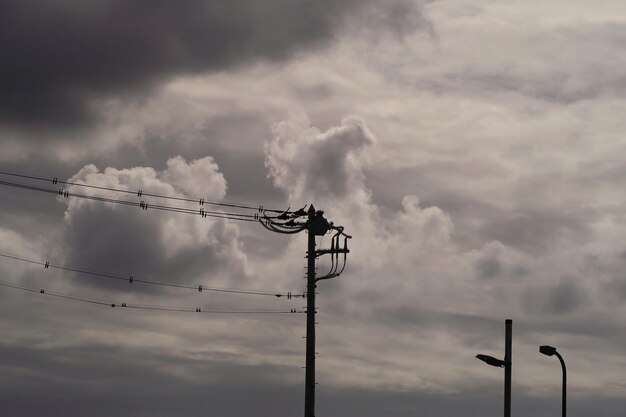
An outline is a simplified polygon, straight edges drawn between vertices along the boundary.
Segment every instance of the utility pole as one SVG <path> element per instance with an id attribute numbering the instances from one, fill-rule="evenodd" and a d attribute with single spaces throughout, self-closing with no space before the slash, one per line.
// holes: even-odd
<path id="1" fill-rule="evenodd" d="M 315 403 L 315 348 L 316 344 L 315 325 L 316 303 L 315 305 L 316 281 L 315 282 L 316 275 L 315 266 L 316 254 L 315 231 L 314 229 L 316 212 L 312 204 L 308 211 L 308 225 L 307 229 L 308 237 L 307 264 L 307 305 L 306 318 L 307 322 L 306 335 L 306 357 L 305 380 L 305 417 L 314 417 Z"/>
<path id="2" fill-rule="evenodd" d="M 307 288 L 306 295 L 307 301 L 306 314 L 307 318 L 306 329 L 306 355 L 305 378 L 305 410 L 304 417 L 315 417 L 315 391 L 316 381 L 315 374 L 316 344 L 315 325 L 316 305 L 315 301 L 317 282 L 338 277 L 345 268 L 349 251 L 346 241 L 352 237 L 343 232 L 344 228 L 327 221 L 324 217 L 322 211 L 316 211 L 312 204 L 306 212 L 303 208 L 296 211 L 286 211 L 277 216 L 269 215 L 261 209 L 262 215 L 258 218 L 262 225 L 271 231 L 286 234 L 294 234 L 304 231 L 308 232 L 307 259 Z M 330 255 L 330 269 L 326 274 L 318 276 L 316 272 L 316 259 L 325 255 Z M 315 236 L 323 236 L 331 230 L 334 231 L 330 249 L 316 249 Z M 345 239 L 341 248 L 340 237 Z M 301 218 L 306 217 L 306 222 Z M 342 254 L 344 259 L 339 259 Z"/>
<path id="3" fill-rule="evenodd" d="M 322 211 L 316 211 L 312 204 L 307 211 L 305 206 L 297 211 L 268 209 L 259 205 L 258 213 L 250 214 L 243 212 L 228 212 L 205 210 L 202 206 L 199 210 L 186 208 L 155 205 L 154 209 L 199 215 L 203 218 L 210 217 L 243 221 L 259 221 L 262 226 L 273 232 L 284 234 L 296 234 L 304 231 L 308 231 L 307 262 L 307 292 L 294 297 L 307 298 L 307 308 L 305 396 L 305 417 L 314 417 L 315 401 L 315 347 L 316 343 L 315 336 L 316 292 L 317 282 L 338 277 L 343 273 L 347 263 L 348 246 L 347 241 L 352 238 L 344 232 L 343 226 L 337 226 L 325 219 Z M 66 198 L 80 198 L 126 205 L 136 205 L 143 210 L 148 210 L 149 204 L 143 200 L 137 204 L 127 201 L 79 194 L 69 190 L 61 189 L 56 190 L 9 182 L 1 181 L 2 185 L 61 195 Z M 137 196 L 147 195 L 160 198 L 189 201 L 198 201 L 200 206 L 215 205 L 245 210 L 256 209 L 256 207 L 207 201 L 203 198 L 197 200 L 144 192 L 138 189 Z M 317 275 L 316 266 L 316 258 L 330 254 L 330 268 L 324 275 Z M 83 186 L 118 192 L 129 192 L 112 188 L 63 181 L 54 176 L 51 183 L 72 186 Z M 329 249 L 316 249 L 315 236 L 322 236 L 332 231 L 331 245 Z M 42 181 L 49 181 L 44 178 L 0 171 L 0 175 L 8 175 Z M 344 239 L 342 248 L 340 244 L 340 238 Z M 288 293 L 288 299 L 292 298 L 292 294 Z M 281 293 L 275 296 L 282 297 Z M 49 266 L 47 261 L 45 268 Z M 133 282 L 132 276 L 129 282 Z M 201 285 L 198 291 L 202 291 Z"/>

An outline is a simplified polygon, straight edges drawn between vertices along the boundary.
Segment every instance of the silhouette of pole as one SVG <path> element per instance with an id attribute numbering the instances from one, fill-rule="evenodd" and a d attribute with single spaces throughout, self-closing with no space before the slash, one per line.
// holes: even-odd
<path id="1" fill-rule="evenodd" d="M 316 384 L 315 371 L 315 347 L 316 343 L 315 326 L 316 302 L 315 304 L 317 281 L 332 279 L 341 275 L 346 267 L 347 255 L 350 251 L 347 243 L 351 236 L 344 233 L 344 228 L 327 221 L 323 215 L 323 211 L 316 211 L 312 203 L 307 211 L 304 207 L 296 211 L 286 211 L 278 215 L 273 212 L 268 212 L 260 209 L 261 214 L 258 218 L 261 224 L 267 229 L 274 232 L 285 234 L 295 234 L 306 230 L 308 234 L 307 259 L 307 285 L 306 296 L 307 300 L 306 313 L 307 326 L 306 331 L 305 399 L 305 417 L 315 417 L 315 388 Z M 329 256 L 331 265 L 327 273 L 317 277 L 316 268 L 316 259 L 322 256 Z M 333 230 L 330 248 L 316 250 L 315 236 L 323 236 Z M 307 216 L 307 222 L 302 221 L 303 216 Z M 343 248 L 340 241 L 343 237 Z"/>
<path id="2" fill-rule="evenodd" d="M 506 319 L 505 324 L 505 354 L 504 358 L 505 378 L 505 382 L 504 413 L 504 417 L 511 417 L 511 408 L 512 364 L 512 319 Z"/>
<path id="3" fill-rule="evenodd" d="M 555 352 L 555 354 L 559 360 L 561 364 L 562 370 L 562 417 L 566 417 L 566 396 L 567 376 L 566 367 L 562 356 L 557 352 Z"/>
<path id="4" fill-rule="evenodd" d="M 547 356 L 557 356 L 560 362 L 562 369 L 562 417 L 566 417 L 566 405 L 567 375 L 566 366 L 563 358 L 558 351 L 553 346 L 544 345 L 540 347 L 540 352 Z"/>
<path id="5" fill-rule="evenodd" d="M 316 213 L 312 204 L 308 211 L 308 225 L 307 276 L 307 307 L 306 354 L 305 385 L 305 417 L 314 417 L 315 413 L 315 329 L 315 286 L 316 288 L 315 273 L 316 248 L 315 238 L 316 234 L 314 229 Z"/>
<path id="6" fill-rule="evenodd" d="M 505 370 L 504 387 L 504 417 L 511 417 L 511 394 L 512 356 L 512 319 L 505 319 L 505 352 L 504 361 L 491 356 L 482 354 L 475 355 L 477 358 L 491 366 L 502 368 Z"/>

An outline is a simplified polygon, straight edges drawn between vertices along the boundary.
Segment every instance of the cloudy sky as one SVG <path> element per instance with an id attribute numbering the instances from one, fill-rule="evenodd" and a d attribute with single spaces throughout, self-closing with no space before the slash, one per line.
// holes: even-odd
<path id="1" fill-rule="evenodd" d="M 554 416 L 560 412 L 560 368 L 557 360 L 539 354 L 538 345 L 556 345 L 568 364 L 570 416 L 622 416 L 626 405 L 626 217 L 625 203 L 626 7 L 622 1 L 358 0 L 251 0 L 127 1 L 12 0 L 0 2 L 0 48 L 3 58 L 0 80 L 0 170 L 116 188 L 256 206 L 297 209 L 311 203 L 353 236 L 348 265 L 342 277 L 318 285 L 317 415 L 350 417 L 415 416 L 485 416 L 501 414 L 503 372 L 475 360 L 476 353 L 503 357 L 505 318 L 513 319 L 513 414 L 531 417 Z M 113 308 L 42 295 L 0 286 L 0 415 L 23 416 L 292 416 L 304 411 L 304 314 L 195 314 Z M 0 186 L 0 253 L 37 261 L 178 284 L 264 291 L 304 291 L 306 235 L 275 235 L 256 223 L 206 218 L 57 196 L 4 186 Z M 210 310 L 285 311 L 302 308 L 304 300 L 128 284 L 0 257 L 0 283 L 109 302 Z M 56 189 L 57 185 L 0 175 L 0 180 Z M 139 197 L 72 188 L 75 192 L 140 201 Z M 329 246 L 330 236 L 317 239 L 320 246 Z M 153 205 L 164 201 L 141 197 Z"/>

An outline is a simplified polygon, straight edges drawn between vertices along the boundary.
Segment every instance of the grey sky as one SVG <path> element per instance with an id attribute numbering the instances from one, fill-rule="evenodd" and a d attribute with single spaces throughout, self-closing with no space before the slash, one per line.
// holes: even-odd
<path id="1" fill-rule="evenodd" d="M 118 187 L 292 209 L 313 203 L 354 237 L 345 275 L 318 285 L 318 415 L 346 416 L 484 416 L 502 412 L 502 373 L 475 360 L 475 353 L 503 355 L 504 318 L 514 319 L 513 413 L 533 417 L 559 413 L 560 376 L 557 362 L 538 353 L 540 343 L 557 346 L 569 364 L 569 416 L 621 416 L 626 406 L 626 306 L 626 216 L 623 193 L 626 175 L 624 36 L 626 8 L 620 1 L 429 1 L 269 1 L 114 2 L 9 1 L 0 6 L 0 43 L 6 63 L 0 83 L 0 163 L 2 169 Z M 40 415 L 201 416 L 291 416 L 302 412 L 304 371 L 303 315 L 206 315 L 135 311 L 85 305 L 1 287 L 0 414 L 20 417 Z M 118 274 L 226 288 L 303 291 L 305 236 L 277 236 L 256 225 L 63 199 L 0 187 L 0 252 Z M 226 309 L 300 309 L 303 301 L 157 288 L 106 281 L 0 258 L 0 281 L 115 302 Z"/>

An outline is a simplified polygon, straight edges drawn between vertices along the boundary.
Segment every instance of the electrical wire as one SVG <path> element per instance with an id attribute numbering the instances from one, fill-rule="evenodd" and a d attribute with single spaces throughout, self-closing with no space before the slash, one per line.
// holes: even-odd
<path id="1" fill-rule="evenodd" d="M 143 201 L 139 202 L 124 200 L 113 199 L 105 197 L 93 196 L 71 192 L 61 189 L 57 190 L 23 184 L 4 181 L 0 181 L 0 185 L 10 187 L 59 195 L 65 198 L 73 197 L 95 201 L 122 205 L 138 207 L 144 210 L 153 209 L 157 210 L 187 214 L 198 215 L 202 217 L 207 217 L 258 223 L 258 214 L 247 214 L 223 212 L 209 211 L 202 209 L 192 209 L 188 208 L 167 206 L 155 204 L 150 204 Z"/>
<path id="2" fill-rule="evenodd" d="M 14 255 L 4 253 L 0 253 L 0 257 L 11 259 L 23 262 L 42 266 L 46 269 L 51 268 L 74 272 L 93 276 L 97 278 L 122 281 L 127 282 L 131 284 L 136 283 L 182 289 L 187 289 L 201 292 L 205 291 L 248 295 L 265 296 L 269 296 L 279 298 L 284 297 L 288 299 L 295 298 L 305 298 L 307 293 L 287 292 L 275 292 L 240 289 L 217 288 L 203 285 L 194 285 L 176 284 L 160 281 L 146 279 L 129 275 L 124 276 L 120 275 L 97 271 L 89 270 L 73 266 L 54 264 L 48 261 L 43 262 Z"/>
<path id="3" fill-rule="evenodd" d="M 210 205 L 259 211 L 278 213 L 283 213 L 285 210 L 272 209 L 268 209 L 261 206 L 255 206 L 239 204 L 219 202 L 198 198 L 178 197 L 174 196 L 148 192 L 141 190 L 134 191 L 115 188 L 77 182 L 64 181 L 55 177 L 51 179 L 32 175 L 22 174 L 0 170 L 0 175 L 4 175 L 9 176 L 40 181 L 51 182 L 54 184 L 62 184 L 72 186 L 82 187 L 136 195 L 140 197 L 144 196 L 188 202 L 193 202 L 202 205 Z"/>
<path id="4" fill-rule="evenodd" d="M 4 282 L 0 282 L 0 286 L 19 290 L 32 293 L 36 293 L 62 299 L 104 306 L 125 308 L 141 310 L 150 310 L 155 311 L 201 313 L 222 314 L 280 314 L 305 313 L 301 310 L 291 309 L 290 311 L 280 310 L 223 310 L 203 309 L 199 307 L 195 308 L 187 308 L 164 306 L 152 306 L 136 304 L 122 303 L 113 303 L 81 297 L 69 295 L 42 289 L 31 288 Z"/>

